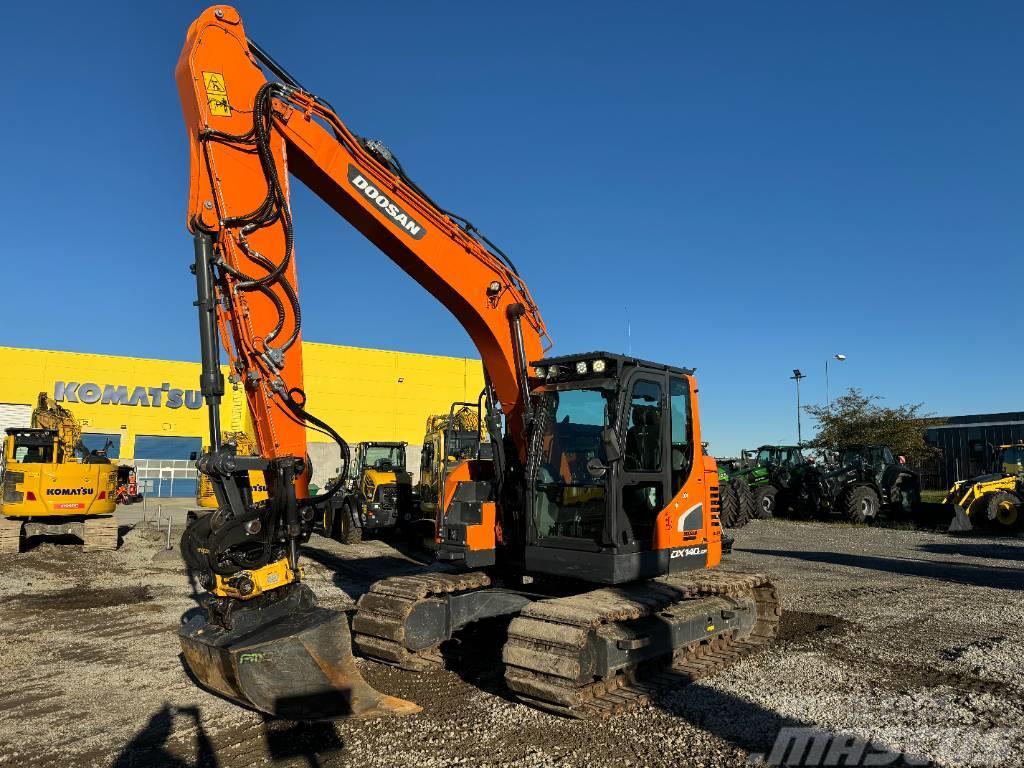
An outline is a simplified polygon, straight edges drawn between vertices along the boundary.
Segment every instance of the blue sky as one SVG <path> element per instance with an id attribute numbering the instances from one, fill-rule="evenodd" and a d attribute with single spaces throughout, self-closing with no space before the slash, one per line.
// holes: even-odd
<path id="1" fill-rule="evenodd" d="M 824 402 L 824 359 L 839 351 L 849 358 L 831 369 L 832 394 L 850 386 L 944 414 L 1021 409 L 1021 249 L 1024 244 L 1024 112 L 1020 84 L 1024 61 L 1024 4 L 1009 2 L 820 2 L 427 4 L 396 1 L 388 3 L 239 3 L 249 33 L 310 88 L 333 103 L 353 131 L 388 142 L 415 179 L 441 204 L 466 215 L 513 257 L 539 302 L 560 353 L 627 347 L 627 310 L 635 356 L 698 367 L 704 435 L 720 455 L 747 445 L 796 438 L 792 368 L 805 371 L 804 401 Z M 190 241 L 184 229 L 188 150 L 172 73 L 187 27 L 203 3 L 59 3 L 5 10 L 3 41 L 8 97 L 0 132 L 4 153 L 4 344 L 180 359 L 197 359 Z M 475 355 L 468 338 L 445 310 L 311 194 L 299 187 L 293 197 L 306 339 L 439 354 Z"/>

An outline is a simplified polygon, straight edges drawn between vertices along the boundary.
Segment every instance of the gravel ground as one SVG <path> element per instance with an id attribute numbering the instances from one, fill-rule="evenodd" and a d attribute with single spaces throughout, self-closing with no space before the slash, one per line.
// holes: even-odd
<path id="1" fill-rule="evenodd" d="M 729 567 L 767 571 L 779 585 L 785 610 L 780 640 L 770 649 L 702 683 L 666 692 L 648 708 L 602 724 L 561 719 L 519 705 L 503 689 L 500 666 L 501 624 L 481 627 L 473 633 L 475 651 L 445 670 L 416 675 L 360 660 L 360 668 L 376 688 L 420 703 L 424 712 L 413 717 L 310 725 L 267 720 L 194 687 L 181 666 L 175 628 L 198 605 L 179 560 L 153 561 L 162 546 L 161 535 L 143 524 L 128 532 L 118 552 L 84 554 L 80 546 L 46 543 L 0 562 L 0 766 L 193 766 L 229 768 L 253 765 L 338 766 L 723 766 L 748 764 L 754 754 L 769 753 L 781 728 L 808 728 L 871 741 L 871 749 L 907 753 L 901 764 L 1024 766 L 1024 565 L 1024 539 L 956 538 L 939 533 L 758 520 L 739 532 Z M 374 579 L 423 567 L 380 540 L 349 547 L 314 536 L 306 572 L 323 605 L 350 607 Z"/>

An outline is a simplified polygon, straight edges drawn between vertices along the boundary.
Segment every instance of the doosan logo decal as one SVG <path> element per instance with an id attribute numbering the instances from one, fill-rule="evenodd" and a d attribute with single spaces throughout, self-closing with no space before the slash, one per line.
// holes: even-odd
<path id="1" fill-rule="evenodd" d="M 348 180 L 365 198 L 375 205 L 400 228 L 417 240 L 421 239 L 426 233 L 425 228 L 387 195 L 367 180 L 355 166 L 349 164 L 348 171 Z"/>

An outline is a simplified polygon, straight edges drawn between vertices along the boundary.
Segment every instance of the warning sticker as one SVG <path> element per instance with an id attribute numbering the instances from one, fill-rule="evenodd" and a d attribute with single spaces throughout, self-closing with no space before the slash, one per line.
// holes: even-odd
<path id="1" fill-rule="evenodd" d="M 231 116 L 231 111 L 227 96 L 226 85 L 222 74 L 215 72 L 207 72 L 203 71 L 203 77 L 210 113 L 216 116 Z"/>

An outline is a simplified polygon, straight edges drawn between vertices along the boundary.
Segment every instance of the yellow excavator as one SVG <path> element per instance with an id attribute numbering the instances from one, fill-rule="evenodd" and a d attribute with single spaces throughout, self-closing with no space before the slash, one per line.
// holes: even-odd
<path id="1" fill-rule="evenodd" d="M 3 467 L 0 473 L 3 495 L 0 507 L 0 554 L 20 553 L 22 540 L 32 536 L 72 535 L 82 540 L 86 551 L 117 549 L 118 539 L 117 522 L 113 515 L 116 504 L 117 470 L 102 451 L 89 451 L 83 446 L 81 426 L 72 414 L 41 391 L 28 428 L 7 428 L 3 448 Z"/>
<path id="2" fill-rule="evenodd" d="M 457 464 L 470 459 L 476 460 L 481 452 L 481 446 L 486 444 L 483 439 L 485 430 L 481 414 L 480 403 L 456 402 L 451 405 L 448 414 L 432 414 L 427 418 L 420 458 L 420 478 L 417 486 L 421 511 L 433 517 L 439 499 L 443 491 L 444 481 Z"/>
<path id="3" fill-rule="evenodd" d="M 196 501 L 199 508 L 206 509 L 216 509 L 218 505 L 214 490 L 213 484 L 208 475 L 199 472 L 198 479 Z M 237 455 L 244 456 L 250 456 L 257 455 L 256 447 L 252 438 L 244 431 L 222 433 L 222 442 L 226 444 L 232 441 L 236 446 Z M 250 475 L 250 485 L 254 503 L 265 501 L 268 497 L 266 482 L 260 472 L 252 471 Z M 209 452 L 209 446 L 204 446 L 203 451 L 204 455 Z"/>

